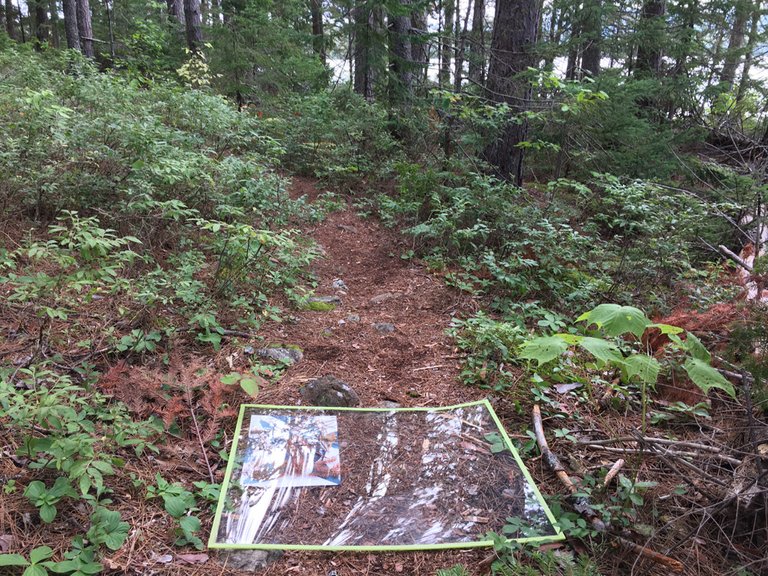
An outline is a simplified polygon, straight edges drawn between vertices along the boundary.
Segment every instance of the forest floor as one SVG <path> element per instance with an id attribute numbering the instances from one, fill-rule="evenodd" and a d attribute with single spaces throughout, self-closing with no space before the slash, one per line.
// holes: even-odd
<path id="1" fill-rule="evenodd" d="M 128 464 L 116 480 L 112 499 L 132 528 L 125 546 L 103 559 L 107 573 L 188 575 L 243 574 L 227 564 L 227 556 L 210 551 L 184 552 L 172 546 L 174 523 L 154 506 L 147 505 L 136 478 L 151 486 L 156 474 L 188 486 L 197 481 L 222 482 L 225 464 L 218 451 L 228 449 L 235 423 L 234 407 L 243 402 L 288 406 L 304 403 L 300 390 L 309 380 L 330 374 L 352 386 L 364 407 L 372 407 L 393 402 L 405 407 L 453 405 L 489 397 L 489 391 L 463 385 L 459 377 L 463 357 L 446 331 L 455 316 L 465 318 L 481 309 L 481 301 L 446 286 L 443 277 L 413 260 L 400 258 L 411 249 L 407 238 L 348 207 L 328 213 L 321 222 L 304 226 L 303 233 L 319 245 L 323 254 L 312 266 L 318 296 L 339 296 L 341 304 L 327 311 L 295 310 L 283 301 L 284 322 L 267 322 L 255 338 L 227 338 L 220 350 L 212 355 L 199 346 L 178 344 L 171 355 L 170 366 L 134 366 L 106 357 L 93 359 L 103 373 L 97 387 L 125 402 L 135 415 L 161 414 L 169 421 L 178 416 L 186 433 L 159 447 L 160 453 Z M 471 574 L 487 573 L 490 549 L 432 552 L 384 553 L 327 553 L 287 552 L 274 558 L 261 573 L 270 576 L 297 574 L 325 576 L 412 574 L 433 575 L 439 569 L 463 563 Z M 670 472 L 663 459 L 643 458 L 627 457 L 627 476 L 658 481 L 658 507 L 654 504 L 652 514 L 667 516 L 665 527 L 653 544 L 686 564 L 685 574 L 715 574 L 719 549 L 710 545 L 710 528 L 696 530 L 696 515 L 685 521 L 698 495 L 685 500 L 673 490 L 685 480 L 686 471 Z M 64 551 L 87 518 L 87 511 L 76 509 L 50 526 L 62 537 L 58 547 L 48 532 L 43 542 L 33 518 L 34 508 L 19 491 L 0 497 L 0 548 L 45 544 Z M 303 358 L 271 382 L 265 382 L 256 398 L 222 392 L 220 377 L 231 371 L 251 366 L 245 350 L 267 345 L 295 346 L 303 350 Z M 570 420 L 544 423 L 552 428 L 574 425 L 591 438 L 613 438 L 636 434 L 640 426 L 638 411 L 606 410 L 596 419 L 597 405 L 590 413 L 574 396 L 560 394 L 558 410 Z M 716 399 L 711 422 L 693 422 L 676 433 L 681 439 L 710 442 L 725 451 L 743 446 L 743 411 Z M 592 558 L 606 574 L 665 574 L 666 569 L 647 562 L 637 562 L 637 554 L 609 546 L 599 546 L 603 558 Z M 531 429 L 530 416 L 508 395 L 491 395 L 494 408 L 514 440 L 530 441 L 523 431 Z M 570 466 L 594 471 L 608 469 L 618 455 L 591 451 L 560 438 L 562 450 L 568 451 Z M 523 458 L 544 495 L 566 492 L 537 456 Z M 0 460 L 0 477 L 13 478 L 23 485 L 37 477 L 6 457 Z M 36 333 L 33 320 L 13 318 L 8 314 L 2 324 L 7 334 L 25 331 L 31 347 Z M 313 179 L 293 178 L 292 197 L 306 196 L 313 202 L 321 192 Z M 713 474 L 733 475 L 711 454 L 696 463 Z M 25 347 L 9 340 L 0 346 L 0 354 L 20 363 L 12 353 Z M 188 414 L 197 410 L 207 415 L 202 432 Z M 206 511 L 200 513 L 205 540 L 213 514 Z M 226 400 L 234 406 L 226 414 L 212 417 Z M 171 400 L 160 394 L 160 385 L 179 394 Z M 91 316 L 104 322 L 108 309 Z M 690 320 L 678 314 L 676 320 L 683 324 Z M 553 545 L 570 551 L 570 544 Z M 521 372 L 521 388 L 528 388 Z M 206 443 L 206 458 L 199 450 Z M 223 439 L 216 448 L 213 439 Z"/>

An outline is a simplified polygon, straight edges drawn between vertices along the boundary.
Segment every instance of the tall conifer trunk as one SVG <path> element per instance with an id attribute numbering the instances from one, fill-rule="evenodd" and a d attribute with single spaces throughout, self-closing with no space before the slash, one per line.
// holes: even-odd
<path id="1" fill-rule="evenodd" d="M 187 45 L 190 50 L 195 51 L 199 50 L 203 43 L 202 30 L 202 21 L 200 5 L 200 0 L 183 0 L 184 9 L 184 13 L 186 29 L 186 35 Z"/>
<path id="2" fill-rule="evenodd" d="M 93 33 L 91 19 L 91 12 L 89 0 L 76 0 L 77 12 L 77 23 L 80 39 L 82 53 L 89 58 L 94 58 Z"/>
<path id="3" fill-rule="evenodd" d="M 78 26 L 78 24 L 76 0 L 62 0 L 67 46 L 70 49 L 80 50 L 81 48 Z"/>
<path id="4" fill-rule="evenodd" d="M 523 176 L 523 149 L 517 146 L 527 138 L 527 122 L 518 116 L 528 109 L 531 93 L 530 83 L 519 75 L 531 67 L 536 66 L 538 59 L 534 51 L 537 40 L 540 3 L 536 0 L 497 0 L 490 54 L 490 62 L 486 87 L 487 97 L 496 102 L 509 104 L 510 108 L 518 117 L 509 123 L 497 139 L 486 148 L 483 154 L 484 158 L 495 167 L 498 175 L 506 179 L 514 178 L 518 185 L 522 184 Z"/>

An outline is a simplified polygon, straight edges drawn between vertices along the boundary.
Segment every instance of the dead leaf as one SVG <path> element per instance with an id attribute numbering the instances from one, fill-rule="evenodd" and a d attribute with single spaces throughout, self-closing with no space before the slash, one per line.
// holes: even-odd
<path id="1" fill-rule="evenodd" d="M 583 385 L 581 383 L 573 382 L 575 383 L 559 384 L 554 386 L 555 390 L 560 394 L 562 394 L 578 389 Z"/>
<path id="2" fill-rule="evenodd" d="M 0 534 L 0 553 L 5 553 L 10 550 L 14 541 L 14 537 L 10 534 Z"/>
<path id="3" fill-rule="evenodd" d="M 176 557 L 177 560 L 191 564 L 199 564 L 207 562 L 209 560 L 209 556 L 204 553 L 192 553 L 188 554 L 178 554 Z"/>
<path id="4" fill-rule="evenodd" d="M 404 568 L 402 563 L 396 563 L 395 566 L 395 572 L 399 573 L 403 572 L 403 570 Z"/>
<path id="5" fill-rule="evenodd" d="M 152 560 L 157 563 L 165 564 L 169 563 L 173 561 L 173 555 L 169 554 L 164 554 L 166 555 L 154 556 L 153 556 Z"/>

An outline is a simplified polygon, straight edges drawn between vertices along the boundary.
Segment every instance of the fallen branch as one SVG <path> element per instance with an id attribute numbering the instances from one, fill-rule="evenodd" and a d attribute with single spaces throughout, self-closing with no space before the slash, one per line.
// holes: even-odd
<path id="1" fill-rule="evenodd" d="M 746 270 L 751 273 L 753 271 L 753 267 L 743 259 L 739 256 L 723 245 L 718 245 L 716 248 L 722 255 L 730 259 L 742 267 Z"/>
<path id="2" fill-rule="evenodd" d="M 587 448 L 598 449 L 608 452 L 620 454 L 638 454 L 672 456 L 682 458 L 696 458 L 701 459 L 706 457 L 727 462 L 736 466 L 741 464 L 741 460 L 719 453 L 711 452 L 705 455 L 699 452 L 683 451 L 664 449 L 657 446 L 650 445 L 646 448 L 619 448 L 606 446 L 598 444 L 587 444 Z"/>
<path id="3" fill-rule="evenodd" d="M 541 454 L 548 466 L 553 470 L 564 485 L 572 494 L 577 490 L 556 455 L 550 450 L 544 433 L 542 419 L 539 405 L 533 405 L 533 417 L 534 431 Z M 674 559 L 637 544 L 620 536 L 612 535 L 615 544 L 636 553 L 644 558 L 663 565 L 676 572 L 684 572 L 684 567 L 682 563 Z M 585 498 L 581 498 L 582 509 L 576 509 L 588 519 L 596 531 L 607 534 L 605 523 L 591 512 L 588 502 Z"/>

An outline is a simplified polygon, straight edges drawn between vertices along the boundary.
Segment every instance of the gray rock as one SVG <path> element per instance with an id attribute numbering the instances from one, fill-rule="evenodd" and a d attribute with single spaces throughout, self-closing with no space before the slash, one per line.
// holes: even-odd
<path id="1" fill-rule="evenodd" d="M 233 568 L 248 571 L 253 571 L 262 570 L 281 556 L 283 552 L 271 550 L 233 550 L 220 553 L 219 562 L 229 568 Z"/>
<path id="2" fill-rule="evenodd" d="M 338 278 L 333 280 L 332 285 L 334 289 L 346 291 L 349 289 L 343 280 Z"/>
<path id="3" fill-rule="evenodd" d="M 397 402 L 389 400 L 382 400 L 382 401 L 378 403 L 377 407 L 381 408 L 390 409 L 396 409 L 401 407 L 401 404 Z"/>
<path id="4" fill-rule="evenodd" d="M 351 314 L 346 317 L 346 321 L 350 323 L 356 323 L 360 322 L 360 316 L 356 314 Z"/>
<path id="5" fill-rule="evenodd" d="M 261 357 L 270 359 L 279 362 L 283 362 L 289 364 L 299 363 L 303 358 L 303 354 L 301 350 L 296 348 L 288 348 L 276 347 L 274 348 L 262 348 L 256 350 L 256 354 Z"/>
<path id="6" fill-rule="evenodd" d="M 370 299 L 369 304 L 380 304 L 388 300 L 395 299 L 403 296 L 402 292 L 386 292 L 377 295 Z"/>
<path id="7" fill-rule="evenodd" d="M 373 328 L 379 332 L 384 333 L 391 333 L 395 331 L 395 326 L 390 323 L 380 322 L 382 323 L 374 323 Z"/>
<path id="8" fill-rule="evenodd" d="M 332 375 L 325 375 L 320 378 L 311 380 L 299 391 L 307 404 L 317 406 L 340 407 L 348 407 L 357 406 L 360 402 L 359 397 L 350 385 L 340 380 Z"/>
<path id="9" fill-rule="evenodd" d="M 334 296 L 315 296 L 309 297 L 307 301 L 311 303 L 315 302 L 316 303 L 338 305 L 340 305 L 342 302 L 339 296 L 332 295 Z"/>

